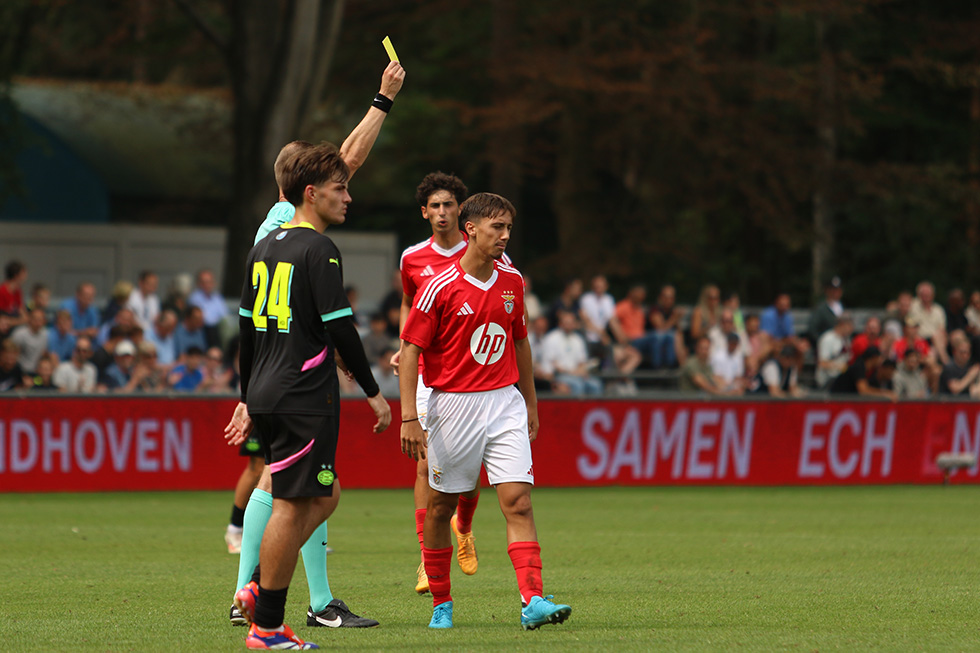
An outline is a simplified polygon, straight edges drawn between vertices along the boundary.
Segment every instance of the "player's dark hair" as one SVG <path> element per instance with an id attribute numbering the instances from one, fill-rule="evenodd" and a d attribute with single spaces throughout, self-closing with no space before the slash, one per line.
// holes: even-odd
<path id="1" fill-rule="evenodd" d="M 283 188 L 282 174 L 287 161 L 301 151 L 313 147 L 312 143 L 301 140 L 296 140 L 285 145 L 280 151 L 274 163 L 274 173 L 275 179 L 279 188 Z"/>
<path id="2" fill-rule="evenodd" d="M 477 193 L 463 202 L 460 207 L 459 221 L 462 226 L 467 222 L 478 222 L 485 218 L 490 218 L 509 213 L 512 217 L 516 219 L 516 210 L 511 202 L 502 196 L 491 193 Z"/>
<path id="3" fill-rule="evenodd" d="M 317 186 L 329 181 L 340 183 L 346 183 L 350 175 L 349 167 L 340 156 L 337 147 L 330 143 L 324 142 L 318 145 L 306 148 L 287 160 L 283 168 L 283 182 L 282 189 L 284 197 L 296 207 L 302 206 L 304 189 L 310 185 Z"/>
<path id="4" fill-rule="evenodd" d="M 426 206 L 431 195 L 436 192 L 443 190 L 448 191 L 452 193 L 458 204 L 462 205 L 468 194 L 468 190 L 465 184 L 456 176 L 439 171 L 427 174 L 417 188 L 415 197 L 416 201 L 419 206 Z"/>
<path id="5" fill-rule="evenodd" d="M 5 280 L 12 280 L 18 276 L 26 267 L 21 261 L 15 260 L 10 260 L 5 267 Z"/>

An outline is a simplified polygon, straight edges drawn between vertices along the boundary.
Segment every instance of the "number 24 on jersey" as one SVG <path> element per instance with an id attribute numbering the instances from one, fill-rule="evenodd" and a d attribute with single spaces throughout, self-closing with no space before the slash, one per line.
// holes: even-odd
<path id="1" fill-rule="evenodd" d="M 279 332 L 288 333 L 292 318 L 289 303 L 293 270 L 293 264 L 284 262 L 277 262 L 270 286 L 269 279 L 269 269 L 264 261 L 254 261 L 251 277 L 252 286 L 255 291 L 255 300 L 252 313 L 252 320 L 257 331 L 267 331 L 268 317 L 276 318 L 276 325 Z"/>

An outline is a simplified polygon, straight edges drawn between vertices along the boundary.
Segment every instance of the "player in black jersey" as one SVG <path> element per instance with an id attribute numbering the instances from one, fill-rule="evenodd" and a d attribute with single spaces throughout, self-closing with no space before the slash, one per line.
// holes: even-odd
<path id="1" fill-rule="evenodd" d="M 368 397 L 368 401 L 378 420 L 373 430 L 377 433 L 387 428 L 391 418 L 388 403 L 381 397 L 351 318 L 353 313 L 344 292 L 341 255 L 332 241 L 322 233 L 331 224 L 343 224 L 351 198 L 347 190 L 348 168 L 333 145 L 325 144 L 304 150 L 285 165 L 283 194 L 297 208 L 294 220 L 266 236 L 249 254 L 240 310 L 242 395 L 233 418 L 232 438 L 245 437 L 255 423 L 272 476 L 273 511 L 262 540 L 259 583 L 250 583 L 236 594 L 235 604 L 252 624 L 246 641 L 248 648 L 272 648 L 291 643 L 306 647 L 283 622 L 286 596 L 300 546 L 335 509 L 341 492 L 334 461 L 338 432 L 337 372 L 334 357 L 338 352 Z"/>

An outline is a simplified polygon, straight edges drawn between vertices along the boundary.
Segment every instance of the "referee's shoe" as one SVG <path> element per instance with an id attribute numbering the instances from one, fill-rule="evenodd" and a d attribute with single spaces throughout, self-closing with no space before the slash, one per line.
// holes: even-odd
<path id="1" fill-rule="evenodd" d="M 307 625 L 311 627 L 327 627 L 366 628 L 374 627 L 380 625 L 377 620 L 361 617 L 351 612 L 343 601 L 335 598 L 329 602 L 323 610 L 313 613 L 312 606 L 308 607 L 307 620 Z"/>

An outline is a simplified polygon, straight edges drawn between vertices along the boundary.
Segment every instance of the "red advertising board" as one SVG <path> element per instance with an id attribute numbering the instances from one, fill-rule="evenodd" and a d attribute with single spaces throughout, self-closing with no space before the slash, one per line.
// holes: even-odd
<path id="1" fill-rule="evenodd" d="M 728 402 L 611 400 L 601 401 L 543 400 L 538 407 L 542 431 L 533 446 L 535 479 L 539 486 L 636 485 L 773 485 L 935 483 L 943 478 L 934 461 L 941 452 L 980 453 L 980 403 L 935 402 L 733 401 Z M 0 491 L 65 491 L 211 489 L 231 489 L 245 463 L 225 442 L 222 433 L 235 403 L 232 399 L 91 397 L 87 398 L 40 398 L 31 396 L 0 398 Z M 336 465 L 345 488 L 408 488 L 414 481 L 414 465 L 399 450 L 397 423 L 381 434 L 370 433 L 374 418 L 365 400 L 345 400 L 342 405 L 342 436 Z M 956 483 L 978 483 L 977 468 L 957 473 Z"/>

